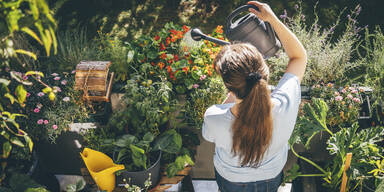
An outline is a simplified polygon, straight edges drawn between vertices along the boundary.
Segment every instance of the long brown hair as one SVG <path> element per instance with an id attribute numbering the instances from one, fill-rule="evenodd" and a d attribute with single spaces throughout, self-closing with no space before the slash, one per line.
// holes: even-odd
<path id="1" fill-rule="evenodd" d="M 240 157 L 241 161 L 241 165 L 250 166 L 257 166 L 262 158 L 271 141 L 273 125 L 271 112 L 272 108 L 271 104 L 270 93 L 268 86 L 269 70 L 257 48 L 249 44 L 241 43 L 224 46 L 216 57 L 214 62 L 216 71 L 222 76 L 224 83 L 228 90 L 235 94 L 237 98 L 242 100 L 238 105 L 237 115 L 232 126 L 233 138 L 232 152 Z"/>

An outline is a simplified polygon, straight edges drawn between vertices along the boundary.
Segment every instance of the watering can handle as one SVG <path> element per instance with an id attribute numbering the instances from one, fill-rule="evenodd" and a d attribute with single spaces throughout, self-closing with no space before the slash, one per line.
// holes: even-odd
<path id="1" fill-rule="evenodd" d="M 246 5 L 244 5 L 239 7 L 232 12 L 227 18 L 226 29 L 226 34 L 228 34 L 228 31 L 233 23 L 233 19 L 237 16 L 242 12 L 246 11 L 250 8 L 252 8 L 258 11 L 259 11 L 259 8 L 257 6 L 250 4 Z"/>

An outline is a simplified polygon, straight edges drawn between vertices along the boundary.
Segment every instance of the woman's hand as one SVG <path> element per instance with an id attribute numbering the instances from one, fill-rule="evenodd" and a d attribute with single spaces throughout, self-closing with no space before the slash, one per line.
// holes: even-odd
<path id="1" fill-rule="evenodd" d="M 270 22 L 273 20 L 274 20 L 278 19 L 268 4 L 264 3 L 261 3 L 257 1 L 250 1 L 246 4 L 254 5 L 260 9 L 258 10 L 256 10 L 252 8 L 249 9 L 250 12 L 254 13 L 257 17 L 266 22 Z"/>

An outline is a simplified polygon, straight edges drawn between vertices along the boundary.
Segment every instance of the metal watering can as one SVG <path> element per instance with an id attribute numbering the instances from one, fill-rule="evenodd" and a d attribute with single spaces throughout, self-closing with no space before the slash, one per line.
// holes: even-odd
<path id="1" fill-rule="evenodd" d="M 268 22 L 264 22 L 258 18 L 255 14 L 249 13 L 233 22 L 234 18 L 242 12 L 247 11 L 250 7 L 256 10 L 260 10 L 254 5 L 243 5 L 232 12 L 227 18 L 227 22 L 225 28 L 225 34 L 228 39 L 232 42 L 234 41 L 247 42 L 255 46 L 263 56 L 266 59 L 270 57 L 275 55 L 277 51 L 281 48 L 281 44 L 277 37 L 275 32 L 271 26 Z M 211 41 L 220 45 L 229 45 L 230 42 L 225 41 L 208 36 L 201 32 L 201 30 L 197 28 L 193 28 L 191 31 L 191 35 L 192 39 L 196 41 L 205 40 Z"/>

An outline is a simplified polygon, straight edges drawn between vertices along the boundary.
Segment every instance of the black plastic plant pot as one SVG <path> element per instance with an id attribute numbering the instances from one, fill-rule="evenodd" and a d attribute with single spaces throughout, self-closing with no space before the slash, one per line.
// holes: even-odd
<path id="1" fill-rule="evenodd" d="M 89 114 L 89 121 L 92 122 L 96 122 L 102 125 L 106 125 L 108 122 L 109 118 L 112 113 L 112 107 L 110 102 L 103 102 L 103 106 L 104 106 L 102 111 L 98 111 L 97 113 L 93 114 Z"/>
<path id="2" fill-rule="evenodd" d="M 151 165 L 147 170 L 143 171 L 132 172 L 130 171 L 121 171 L 119 175 L 117 177 L 117 182 L 116 182 L 118 186 L 123 186 L 127 183 L 132 186 L 132 185 L 136 185 L 142 188 L 144 188 L 144 184 L 150 174 L 150 180 L 152 183 L 150 187 L 148 188 L 152 188 L 156 186 L 160 180 L 160 162 L 162 153 L 161 154 L 161 151 L 157 152 L 158 156 L 154 164 Z M 126 182 L 123 182 L 125 178 Z"/>

